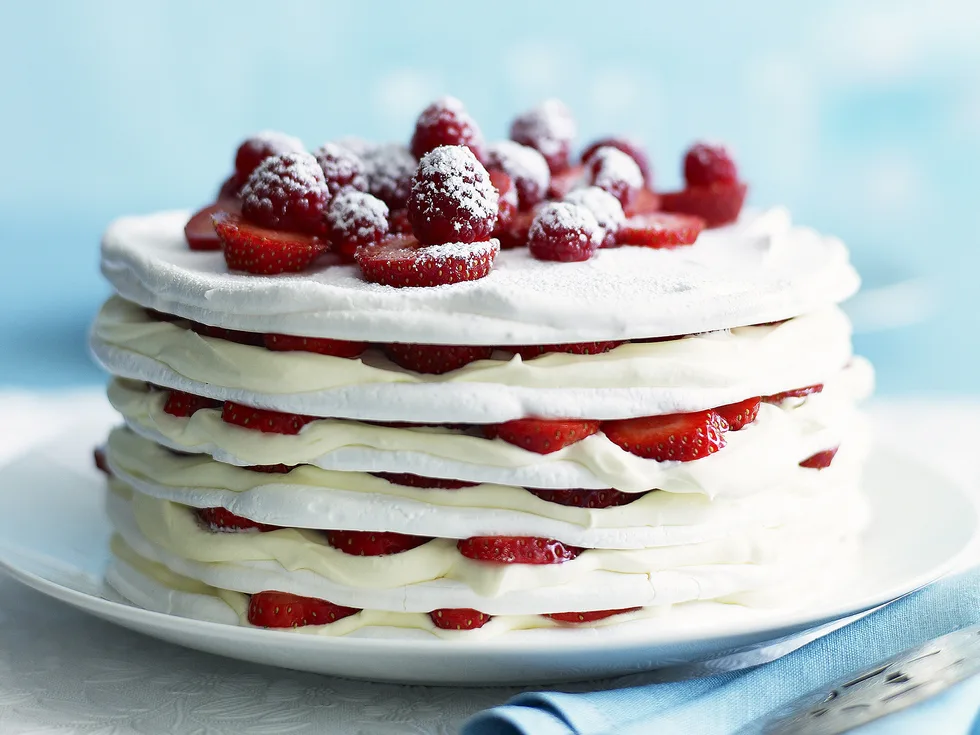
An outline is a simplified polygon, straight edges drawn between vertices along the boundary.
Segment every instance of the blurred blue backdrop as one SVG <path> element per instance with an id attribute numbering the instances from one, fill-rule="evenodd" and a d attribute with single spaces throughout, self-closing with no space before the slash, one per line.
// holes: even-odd
<path id="1" fill-rule="evenodd" d="M 710 136 L 733 144 L 757 204 L 786 203 L 798 220 L 845 238 L 870 287 L 917 278 L 855 307 L 864 321 L 892 328 L 859 335 L 858 348 L 878 364 L 881 392 L 974 391 L 978 350 L 976 276 L 980 262 L 980 5 L 972 0 L 788 3 L 772 0 L 721 2 L 452 2 L 198 2 L 4 0 L 0 6 L 0 140 L 4 149 L 0 172 L 0 385 L 67 385 L 101 380 L 84 352 L 84 330 L 107 289 L 96 272 L 100 231 L 114 215 L 204 204 L 229 170 L 235 145 L 250 132 L 273 127 L 297 134 L 310 146 L 348 134 L 407 141 L 416 113 L 435 96 L 449 92 L 462 98 L 490 138 L 503 137 L 512 114 L 550 95 L 564 99 L 578 115 L 582 142 L 611 131 L 634 134 L 648 144 L 661 185 L 677 184 L 680 153 L 693 138 Z"/>

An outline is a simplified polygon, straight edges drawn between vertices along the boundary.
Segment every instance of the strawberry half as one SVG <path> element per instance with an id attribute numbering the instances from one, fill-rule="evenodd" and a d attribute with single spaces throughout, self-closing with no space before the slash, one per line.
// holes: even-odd
<path id="1" fill-rule="evenodd" d="M 431 538 L 410 535 L 392 532 L 375 532 L 340 530 L 334 530 L 326 532 L 328 543 L 333 547 L 349 555 L 360 556 L 384 556 L 401 553 L 418 547 L 428 542 Z"/>
<path id="2" fill-rule="evenodd" d="M 422 246 L 413 236 L 388 237 L 376 245 L 362 247 L 354 255 L 365 280 L 394 287 L 431 287 L 481 279 L 489 274 L 499 248 L 498 242 L 492 240 L 467 243 L 451 243 L 442 245 Z"/>
<path id="3" fill-rule="evenodd" d="M 515 420 L 499 424 L 486 425 L 483 433 L 490 439 L 497 438 L 537 454 L 550 454 L 596 433 L 599 429 L 600 422 L 587 420 L 550 420 L 529 418 Z"/>
<path id="4" fill-rule="evenodd" d="M 616 243 L 620 245 L 630 245 L 654 248 L 667 248 L 693 244 L 705 226 L 705 221 L 695 216 L 659 213 L 631 216 L 620 228 L 616 236 Z"/>
<path id="5" fill-rule="evenodd" d="M 230 207 L 231 202 L 222 201 L 203 208 L 194 214 L 185 225 L 184 232 L 189 248 L 195 251 L 217 251 L 222 249 L 222 242 L 217 233 L 211 216 L 221 212 L 233 211 Z"/>
<path id="6" fill-rule="evenodd" d="M 822 392 L 824 387 L 823 384 L 816 384 L 807 387 L 796 389 L 786 391 L 768 396 L 764 396 L 760 399 L 764 402 L 774 404 L 778 404 L 789 398 L 802 398 L 814 394 Z"/>
<path id="7" fill-rule="evenodd" d="M 626 493 L 612 489 L 546 489 L 526 488 L 530 493 L 543 500 L 565 506 L 598 509 L 626 505 L 633 502 L 647 493 Z"/>
<path id="8" fill-rule="evenodd" d="M 659 461 L 691 461 L 706 457 L 724 447 L 726 443 L 723 434 L 729 428 L 724 419 L 713 410 L 603 422 L 602 430 L 610 440 L 626 451 L 638 456 Z"/>
<path id="9" fill-rule="evenodd" d="M 747 184 L 740 182 L 718 182 L 704 186 L 691 186 L 681 191 L 661 194 L 661 208 L 666 212 L 682 213 L 699 217 L 705 221 L 708 227 L 715 227 L 733 222 L 737 219 L 743 205 L 747 192 Z"/>
<path id="10" fill-rule="evenodd" d="M 640 609 L 640 607 L 622 609 L 581 612 L 570 612 L 549 614 L 544 616 L 560 622 L 576 624 L 593 622 L 611 617 L 617 615 L 633 612 Z"/>
<path id="11" fill-rule="evenodd" d="M 490 620 L 491 616 L 473 609 L 461 608 L 447 608 L 431 611 L 429 615 L 434 625 L 440 629 L 451 630 L 469 630 L 481 628 Z"/>
<path id="12" fill-rule="evenodd" d="M 426 489 L 444 489 L 451 490 L 477 486 L 479 483 L 466 482 L 458 480 L 425 477 L 409 473 L 390 473 L 381 472 L 372 474 L 393 484 Z"/>
<path id="13" fill-rule="evenodd" d="M 298 351 L 345 358 L 358 358 L 367 348 L 369 343 L 363 342 L 351 341 L 322 338 L 310 338 L 279 334 L 265 334 L 264 339 L 264 346 L 271 351 Z"/>
<path id="14" fill-rule="evenodd" d="M 593 355 L 605 353 L 623 344 L 623 341 L 608 341 L 604 342 L 574 343 L 549 345 L 519 346 L 505 346 L 500 348 L 521 355 L 523 359 L 532 359 L 541 355 L 554 352 L 582 355 Z"/>
<path id="15" fill-rule="evenodd" d="M 260 523 L 234 514 L 222 507 L 201 508 L 196 511 L 199 519 L 213 530 L 218 531 L 242 531 L 256 529 L 262 532 L 278 530 L 277 526 Z"/>
<path id="16" fill-rule="evenodd" d="M 255 333 L 229 329 L 208 325 L 197 322 L 191 322 L 190 325 L 191 330 L 200 335 L 217 339 L 222 339 L 240 344 L 255 346 L 262 346 L 264 343 L 263 335 Z"/>
<path id="17" fill-rule="evenodd" d="M 731 431 L 737 431 L 756 420 L 761 406 L 761 399 L 758 397 L 753 397 L 737 403 L 729 404 L 713 410 L 726 421 Z"/>
<path id="18" fill-rule="evenodd" d="M 168 398 L 164 406 L 165 413 L 181 418 L 187 418 L 193 415 L 198 411 L 203 409 L 216 408 L 222 405 L 220 401 L 180 391 L 172 390 L 169 394 Z"/>
<path id="19" fill-rule="evenodd" d="M 429 345 L 393 343 L 385 346 L 385 351 L 389 358 L 399 366 L 415 372 L 429 374 L 442 374 L 462 367 L 477 360 L 490 359 L 494 348 L 487 346 Z"/>
<path id="20" fill-rule="evenodd" d="M 567 546 L 557 540 L 534 537 L 494 537 L 484 536 L 465 539 L 458 541 L 457 548 L 463 556 L 474 560 L 498 563 L 511 563 L 541 565 L 562 563 L 574 559 L 582 552 L 582 548 Z"/>
<path id="21" fill-rule="evenodd" d="M 836 447 L 831 449 L 819 452 L 800 462 L 799 466 L 818 470 L 830 467 L 840 447 Z"/>
<path id="22" fill-rule="evenodd" d="M 328 624 L 358 613 L 360 609 L 341 606 L 318 598 L 302 597 L 288 593 L 275 591 L 265 591 L 250 596 L 247 618 L 252 625 L 269 628 L 293 628 L 314 625 Z"/>
<path id="23" fill-rule="evenodd" d="M 243 428 L 260 431 L 264 433 L 274 433 L 288 435 L 297 435 L 304 426 L 315 419 L 314 417 L 255 408 L 232 402 L 227 400 L 223 405 L 222 420 L 227 423 L 239 426 Z"/>
<path id="24" fill-rule="evenodd" d="M 628 217 L 655 213 L 661 211 L 661 205 L 660 196 L 651 190 L 645 188 L 640 190 L 625 212 Z"/>
<path id="25" fill-rule="evenodd" d="M 327 250 L 326 243 L 314 236 L 265 228 L 246 221 L 240 215 L 218 212 L 212 216 L 215 229 L 224 246 L 225 259 L 229 269 L 262 275 L 273 275 L 288 272 L 298 272 L 307 268 L 316 258 Z"/>

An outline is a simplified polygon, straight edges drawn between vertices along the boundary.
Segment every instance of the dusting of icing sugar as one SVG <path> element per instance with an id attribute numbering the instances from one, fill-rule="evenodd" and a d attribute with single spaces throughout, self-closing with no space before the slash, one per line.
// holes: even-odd
<path id="1" fill-rule="evenodd" d="M 606 191 L 596 186 L 591 186 L 574 189 L 564 197 L 564 201 L 584 207 L 592 213 L 599 225 L 605 230 L 617 231 L 626 220 L 621 204 L 615 197 Z"/>
<path id="2" fill-rule="evenodd" d="M 242 190 L 242 212 L 249 219 L 265 227 L 303 230 L 320 216 L 320 211 L 329 194 L 323 173 L 315 156 L 304 152 L 292 152 L 266 158 L 250 175 Z"/>
<path id="3" fill-rule="evenodd" d="M 367 190 L 367 181 L 364 175 L 365 164 L 360 157 L 349 149 L 341 145 L 327 142 L 315 151 L 314 155 L 324 174 L 331 195 L 335 195 L 343 188 L 350 187 L 362 191 Z"/>
<path id="4" fill-rule="evenodd" d="M 389 210 L 386 204 L 372 195 L 352 189 L 344 189 L 337 194 L 330 203 L 326 216 L 332 232 L 349 240 L 360 242 L 374 241 L 388 232 L 388 216 Z"/>
<path id="5" fill-rule="evenodd" d="M 467 213 L 476 219 L 483 220 L 496 217 L 498 201 L 498 195 L 486 171 L 469 148 L 462 146 L 441 146 L 432 150 L 423 157 L 413 180 L 411 198 L 419 207 L 423 215 L 439 214 L 445 207 L 442 202 L 450 201 L 453 207 Z M 458 219 L 452 224 L 458 232 L 466 224 Z"/>
<path id="6" fill-rule="evenodd" d="M 591 234 L 592 239 L 598 238 L 601 242 L 603 232 L 596 218 L 588 208 L 578 204 L 567 202 L 552 202 L 542 207 L 537 213 L 531 226 L 530 237 L 536 231 L 544 229 L 557 230 L 572 230 Z"/>
<path id="7" fill-rule="evenodd" d="M 488 256 L 495 256 L 499 251 L 499 242 L 495 239 L 487 241 L 466 243 L 460 242 L 428 246 L 416 250 L 417 260 L 432 263 L 436 263 L 452 261 L 465 261 L 469 263 L 476 263 L 482 261 Z"/>
<path id="8" fill-rule="evenodd" d="M 511 129 L 511 138 L 518 142 L 531 145 L 547 157 L 559 154 L 575 137 L 577 133 L 575 121 L 569 108 L 558 99 L 548 99 L 536 107 L 524 113 L 515 119 Z"/>
<path id="9" fill-rule="evenodd" d="M 270 149 L 285 152 L 305 152 L 305 147 L 302 141 L 298 138 L 280 131 L 272 130 L 264 130 L 250 136 L 250 140 L 267 144 Z"/>
<path id="10" fill-rule="evenodd" d="M 510 140 L 505 140 L 490 144 L 487 149 L 487 163 L 489 168 L 498 168 L 513 179 L 518 190 L 523 208 L 532 206 L 543 199 L 549 187 L 551 178 L 550 171 L 546 160 L 538 150 Z"/>
<path id="11" fill-rule="evenodd" d="M 370 148 L 362 155 L 369 192 L 383 201 L 393 209 L 404 208 L 411 190 L 412 179 L 417 167 L 417 161 L 405 146 L 398 144 L 386 144 Z"/>
<path id="12" fill-rule="evenodd" d="M 634 159 L 619 149 L 609 146 L 605 146 L 600 148 L 591 155 L 588 168 L 592 175 L 592 183 L 599 187 L 608 191 L 617 186 L 625 184 L 631 188 L 638 189 L 643 187 L 644 181 L 643 175 L 638 165 Z"/>

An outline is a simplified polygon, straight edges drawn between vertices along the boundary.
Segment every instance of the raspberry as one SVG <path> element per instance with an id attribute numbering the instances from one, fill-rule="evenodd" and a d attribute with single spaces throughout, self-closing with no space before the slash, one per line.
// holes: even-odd
<path id="1" fill-rule="evenodd" d="M 508 230 L 512 225 L 518 213 L 518 198 L 517 191 L 510 176 L 500 170 L 491 170 L 489 174 L 490 180 L 498 195 L 498 208 L 496 220 L 494 227 L 494 234 Z"/>
<path id="2" fill-rule="evenodd" d="M 413 179 L 412 188 L 408 203 L 408 214 L 416 238 L 424 244 L 469 243 L 488 240 L 497 217 L 498 196 L 485 169 L 468 148 L 461 146 L 440 146 L 424 156 Z"/>
<path id="3" fill-rule="evenodd" d="M 362 192 L 367 190 L 367 180 L 364 174 L 365 164 L 361 158 L 343 146 L 333 143 L 326 143 L 313 153 L 324 175 L 331 196 L 335 196 L 338 192 L 345 188 L 352 188 Z"/>
<path id="4" fill-rule="evenodd" d="M 358 247 L 379 242 L 388 232 L 388 207 L 380 200 L 369 194 L 351 188 L 337 193 L 327 207 L 326 220 L 332 250 L 351 259 Z"/>
<path id="5" fill-rule="evenodd" d="M 727 148 L 720 144 L 697 142 L 686 153 L 684 160 L 684 175 L 688 186 L 707 186 L 717 183 L 734 183 L 738 180 L 736 165 Z"/>
<path id="6" fill-rule="evenodd" d="M 617 244 L 616 239 L 617 234 L 626 220 L 622 207 L 618 199 L 608 192 L 595 186 L 573 189 L 564 198 L 565 202 L 585 207 L 593 214 L 605 234 L 600 247 L 612 247 Z"/>
<path id="7" fill-rule="evenodd" d="M 246 220 L 266 228 L 300 232 L 316 235 L 324 232 L 323 212 L 330 195 L 322 170 L 314 157 L 307 153 L 288 153 L 268 158 L 253 171 L 242 191 L 242 215 Z"/>
<path id="8" fill-rule="evenodd" d="M 560 100 L 550 99 L 517 117 L 513 122 L 510 131 L 510 138 L 518 143 L 529 146 L 539 151 L 545 158 L 552 174 L 558 173 L 568 168 L 571 143 L 576 134 L 576 125 L 569 109 Z"/>
<path id="9" fill-rule="evenodd" d="M 570 262 L 588 260 L 595 252 L 603 241 L 604 233 L 593 214 L 583 206 L 567 203 L 551 203 L 542 207 L 537 213 L 529 231 L 528 246 L 533 257 L 543 260 Z"/>
<path id="10" fill-rule="evenodd" d="M 602 147 L 609 147 L 616 148 L 632 158 L 637 164 L 642 174 L 646 187 L 651 188 L 653 184 L 652 173 L 648 157 L 641 144 L 636 141 L 626 138 L 608 137 L 596 141 L 583 151 L 581 158 L 583 163 L 587 163 L 593 154 Z"/>
<path id="11" fill-rule="evenodd" d="M 231 202 L 233 201 L 237 203 L 243 182 L 243 180 L 239 178 L 237 173 L 233 173 L 222 183 L 217 194 L 216 201 L 220 203 Z"/>
<path id="12" fill-rule="evenodd" d="M 412 235 L 411 225 L 408 218 L 407 208 L 400 209 L 390 210 L 388 219 L 389 223 L 389 233 L 395 235 Z"/>
<path id="13" fill-rule="evenodd" d="M 417 167 L 417 161 L 405 147 L 397 144 L 388 144 L 369 149 L 360 156 L 364 162 L 369 193 L 384 201 L 393 210 L 405 207 L 412 188 L 412 179 Z"/>
<path id="14" fill-rule="evenodd" d="M 639 167 L 633 159 L 619 149 L 607 146 L 600 148 L 592 154 L 585 167 L 586 180 L 616 197 L 625 210 L 643 187 L 643 176 Z"/>
<path id="15" fill-rule="evenodd" d="M 246 181 L 256 167 L 269 157 L 287 153 L 304 152 L 305 148 L 302 142 L 297 138 L 278 131 L 262 131 L 245 140 L 238 148 L 235 161 L 235 174 L 239 184 Z"/>
<path id="16" fill-rule="evenodd" d="M 547 162 L 541 154 L 533 148 L 508 140 L 491 144 L 488 148 L 486 161 L 488 169 L 503 171 L 515 182 L 520 210 L 526 212 L 546 198 L 551 181 L 550 171 Z"/>
<path id="17" fill-rule="evenodd" d="M 484 159 L 484 138 L 479 126 L 466 110 L 462 102 L 455 97 L 447 96 L 437 100 L 424 109 L 418 118 L 410 146 L 411 154 L 420 159 L 427 153 L 440 146 L 467 146 L 479 161 Z"/>

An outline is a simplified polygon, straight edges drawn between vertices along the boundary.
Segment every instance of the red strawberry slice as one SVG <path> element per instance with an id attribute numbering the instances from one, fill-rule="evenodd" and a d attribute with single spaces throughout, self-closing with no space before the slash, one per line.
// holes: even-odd
<path id="1" fill-rule="evenodd" d="M 581 612 L 573 612 L 549 614 L 544 616 L 560 622 L 576 624 L 587 623 L 593 622 L 611 617 L 617 615 L 633 612 L 640 609 L 640 607 L 632 607 L 632 608 L 609 610 Z"/>
<path id="2" fill-rule="evenodd" d="M 385 350 L 390 359 L 401 367 L 420 373 L 433 374 L 442 374 L 462 367 L 477 360 L 490 359 L 494 348 L 486 346 L 425 345 L 393 343 L 385 346 Z"/>
<path id="3" fill-rule="evenodd" d="M 274 433 L 288 435 L 297 435 L 304 426 L 315 419 L 314 417 L 255 408 L 228 401 L 224 403 L 222 414 L 222 421 L 248 429 L 260 431 L 264 433 Z"/>
<path id="4" fill-rule="evenodd" d="M 661 203 L 660 196 L 651 190 L 645 188 L 640 190 L 625 212 L 628 217 L 655 213 L 661 211 Z"/>
<path id="5" fill-rule="evenodd" d="M 490 537 L 474 537 L 458 541 L 457 548 L 463 556 L 474 560 L 498 563 L 511 563 L 541 565 L 562 563 L 576 558 L 584 549 L 565 545 L 558 540 L 534 537 Z"/>
<path id="6" fill-rule="evenodd" d="M 633 245 L 654 248 L 667 248 L 693 244 L 705 226 L 704 221 L 697 217 L 682 215 L 659 213 L 636 215 L 628 219 L 620 228 L 616 236 L 616 243 L 622 245 Z"/>
<path id="7" fill-rule="evenodd" d="M 458 480 L 425 477 L 409 473 L 389 473 L 381 472 L 372 474 L 393 484 L 404 486 L 428 489 L 444 489 L 451 490 L 477 486 L 479 483 L 466 482 Z"/>
<path id="8" fill-rule="evenodd" d="M 190 327 L 195 333 L 211 338 L 222 339 L 240 344 L 255 346 L 262 346 L 265 342 L 262 334 L 247 332 L 208 325 L 196 322 L 191 322 Z"/>
<path id="9" fill-rule="evenodd" d="M 428 246 L 421 246 L 413 236 L 388 237 L 377 245 L 361 247 L 354 255 L 365 280 L 394 287 L 431 287 L 481 279 L 488 276 L 499 248 L 495 241 L 489 241 Z"/>
<path id="10" fill-rule="evenodd" d="M 530 493 L 543 500 L 565 506 L 598 509 L 626 505 L 637 500 L 647 493 L 626 493 L 612 489 L 546 489 L 526 488 Z"/>
<path id="11" fill-rule="evenodd" d="M 632 454 L 657 461 L 691 461 L 709 456 L 726 445 L 723 433 L 729 428 L 724 419 L 715 412 L 710 410 L 697 412 L 603 422 L 602 430 L 611 441 Z"/>
<path id="12" fill-rule="evenodd" d="M 600 422 L 587 420 L 550 420 L 529 418 L 515 420 L 499 424 L 486 425 L 483 433 L 490 439 L 497 438 L 537 454 L 550 454 L 596 433 L 599 429 Z"/>
<path id="13" fill-rule="evenodd" d="M 102 448 L 96 448 L 93 453 L 93 456 L 95 467 L 106 475 L 112 478 L 112 473 L 109 467 L 105 452 Z"/>
<path id="14" fill-rule="evenodd" d="M 691 186 L 681 191 L 661 194 L 661 208 L 666 212 L 682 213 L 699 217 L 705 221 L 708 227 L 715 227 L 734 222 L 742 209 L 747 192 L 747 184 L 740 182 L 731 183 L 719 182 L 705 186 Z"/>
<path id="15" fill-rule="evenodd" d="M 327 531 L 327 542 L 333 547 L 349 555 L 360 556 L 383 556 L 401 553 L 418 547 L 428 542 L 431 538 L 392 532 L 375 532 L 340 530 Z"/>
<path id="16" fill-rule="evenodd" d="M 216 408 L 222 405 L 220 401 L 175 390 L 170 392 L 164 407 L 164 411 L 173 416 L 181 418 L 186 418 L 192 416 L 199 410 L 211 408 Z"/>
<path id="17" fill-rule="evenodd" d="M 255 465 L 246 467 L 245 469 L 256 472 L 267 474 L 287 474 L 292 471 L 296 467 L 283 464 L 277 464 L 273 465 Z"/>
<path id="18" fill-rule="evenodd" d="M 251 596 L 248 609 L 247 619 L 252 625 L 269 628 L 293 628 L 311 625 L 322 625 L 331 623 L 358 613 L 360 609 L 341 606 L 318 598 L 302 597 L 288 593 L 275 591 L 264 591 Z"/>
<path id="19" fill-rule="evenodd" d="M 185 225 L 184 232 L 189 248 L 195 251 L 217 251 L 222 249 L 222 242 L 215 229 L 211 216 L 222 211 L 226 212 L 230 211 L 228 206 L 229 202 L 222 201 L 205 207 L 194 214 Z"/>
<path id="20" fill-rule="evenodd" d="M 199 519 L 213 530 L 218 531 L 240 531 L 256 529 L 262 532 L 276 531 L 280 527 L 261 523 L 234 514 L 222 507 L 201 508 L 196 511 Z"/>
<path id="21" fill-rule="evenodd" d="M 214 227 L 224 246 L 225 259 L 229 269 L 263 275 L 271 275 L 304 270 L 320 255 L 327 251 L 326 243 L 314 236 L 265 228 L 246 221 L 239 215 L 220 212 L 213 216 Z"/>
<path id="22" fill-rule="evenodd" d="M 760 397 L 753 397 L 740 402 L 731 404 L 714 409 L 727 423 L 730 431 L 737 431 L 756 420 L 760 409 L 761 401 Z"/>
<path id="23" fill-rule="evenodd" d="M 551 178 L 548 194 L 548 198 L 560 200 L 582 180 L 585 168 L 581 165 L 577 165 L 566 169 L 562 172 L 553 174 Z"/>
<path id="24" fill-rule="evenodd" d="M 491 616 L 473 609 L 463 608 L 447 608 L 434 610 L 428 614 L 436 627 L 447 630 L 469 630 L 481 628 L 490 620 Z"/>
<path id="25" fill-rule="evenodd" d="M 773 404 L 778 404 L 789 398 L 802 398 L 814 394 L 821 393 L 824 387 L 822 383 L 809 386 L 786 391 L 772 395 L 762 397 L 762 401 Z"/>
<path id="26" fill-rule="evenodd" d="M 840 447 L 836 447 L 831 449 L 819 452 L 800 462 L 799 466 L 818 470 L 827 468 L 831 465 Z"/>
<path id="27" fill-rule="evenodd" d="M 534 358 L 552 352 L 582 355 L 595 355 L 604 353 L 623 345 L 624 341 L 607 341 L 603 342 L 573 343 L 549 345 L 519 346 L 507 346 L 500 348 L 521 355 L 525 360 Z"/>
<path id="28" fill-rule="evenodd" d="M 271 351 L 300 351 L 345 358 L 357 358 L 369 347 L 366 342 L 351 341 L 322 338 L 310 338 L 279 334 L 265 334 L 264 339 L 264 346 Z"/>

